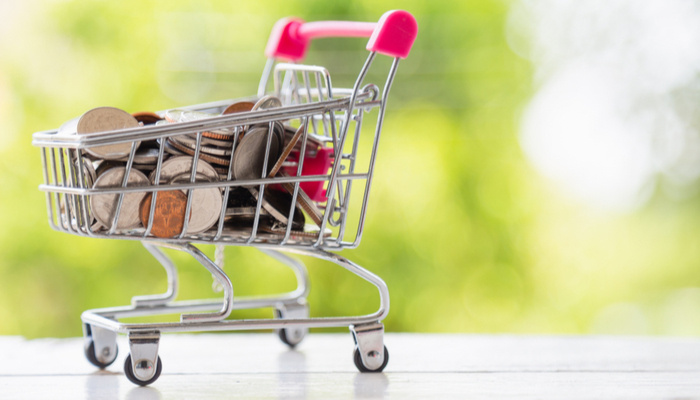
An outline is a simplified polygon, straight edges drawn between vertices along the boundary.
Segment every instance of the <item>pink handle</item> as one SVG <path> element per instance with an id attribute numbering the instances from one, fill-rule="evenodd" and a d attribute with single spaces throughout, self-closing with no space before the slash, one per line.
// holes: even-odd
<path id="1" fill-rule="evenodd" d="M 284 18 L 277 22 L 273 28 L 265 52 L 266 57 L 281 58 L 296 61 L 303 59 L 311 39 L 326 37 L 369 37 L 367 50 L 394 57 L 406 58 L 416 37 L 418 28 L 415 19 L 409 12 L 401 10 L 393 10 L 385 13 L 377 23 L 338 21 L 326 21 L 306 23 L 302 19 L 292 18 Z"/>

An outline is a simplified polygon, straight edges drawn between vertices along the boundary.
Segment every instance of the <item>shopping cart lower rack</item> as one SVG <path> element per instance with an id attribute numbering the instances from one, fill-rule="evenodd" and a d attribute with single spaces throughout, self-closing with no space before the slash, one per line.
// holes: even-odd
<path id="1" fill-rule="evenodd" d="M 388 362 L 381 321 L 389 311 L 389 292 L 381 278 L 332 251 L 357 247 L 361 239 L 387 97 L 400 60 L 408 55 L 418 29 L 414 18 L 406 11 L 389 11 L 376 23 L 340 22 L 306 22 L 296 19 L 283 19 L 274 26 L 266 51 L 268 59 L 256 97 L 205 104 L 160 112 L 131 114 L 109 107 L 96 108 L 54 130 L 33 134 L 33 144 L 41 148 L 46 199 L 50 225 L 56 230 L 86 237 L 138 240 L 165 267 L 169 287 L 164 294 L 134 297 L 130 306 L 91 310 L 82 313 L 87 360 L 103 369 L 117 358 L 117 333 L 128 334 L 129 352 L 124 367 L 128 379 L 141 386 L 157 380 L 163 367 L 157 350 L 162 332 L 221 331 L 255 329 L 276 329 L 282 341 L 293 347 L 305 337 L 308 328 L 349 326 L 355 341 L 354 363 L 361 372 L 382 371 Z M 375 313 L 359 316 L 310 318 L 306 298 L 309 292 L 308 277 L 304 264 L 284 252 L 310 256 L 335 263 L 377 287 L 381 305 Z M 298 284 L 296 290 L 274 296 L 250 298 L 234 296 L 232 283 L 223 269 L 223 248 L 227 245 L 255 247 L 294 270 Z M 333 88 L 326 68 L 299 64 L 311 39 L 331 36 L 369 37 L 367 59 L 352 89 Z M 161 249 L 173 249 L 188 253 L 212 273 L 223 300 L 177 301 L 178 281 L 176 267 Z M 394 58 L 384 87 L 363 83 L 377 53 Z M 226 319 L 234 309 L 273 308 L 275 319 Z M 165 314 L 180 315 L 180 322 L 126 323 L 119 319 Z M 377 109 L 377 127 L 365 134 L 362 124 L 364 114 Z M 207 257 L 195 244 L 216 244 L 215 261 Z"/>

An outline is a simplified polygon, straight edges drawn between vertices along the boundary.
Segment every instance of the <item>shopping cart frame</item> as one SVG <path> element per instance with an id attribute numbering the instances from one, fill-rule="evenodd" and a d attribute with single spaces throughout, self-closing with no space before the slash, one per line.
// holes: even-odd
<path id="1" fill-rule="evenodd" d="M 130 306 L 87 310 L 82 315 L 86 358 L 101 369 L 109 365 L 117 358 L 116 334 L 128 334 L 130 352 L 124 367 L 127 377 L 136 384 L 147 385 L 157 380 L 162 368 L 158 348 L 161 333 L 178 332 L 277 329 L 282 341 L 293 348 L 304 338 L 309 328 L 349 326 L 355 342 L 354 362 L 361 372 L 382 371 L 388 362 L 388 353 L 383 343 L 383 320 L 389 312 L 389 291 L 384 281 L 368 270 L 331 251 L 357 247 L 360 243 L 387 99 L 400 60 L 407 56 L 417 32 L 416 20 L 406 11 L 389 11 L 376 23 L 336 22 L 306 22 L 296 19 L 283 19 L 276 24 L 266 50 L 269 59 L 263 71 L 258 96 L 265 94 L 272 76 L 275 94 L 289 98 L 283 107 L 228 115 L 174 125 L 141 127 L 87 135 L 59 136 L 55 130 L 33 134 L 33 144 L 41 148 L 45 182 L 39 188 L 46 193 L 49 222 L 53 229 L 81 236 L 114 239 L 139 240 L 166 270 L 168 289 L 164 294 L 134 297 Z M 224 203 L 217 231 L 200 235 L 186 235 L 187 223 L 179 236 L 171 239 L 156 238 L 149 233 L 153 218 L 153 205 L 148 226 L 142 231 L 122 233 L 115 229 L 124 195 L 134 192 L 156 193 L 165 190 L 188 190 L 187 211 L 189 215 L 193 189 L 220 187 L 227 197 L 231 188 L 254 185 L 261 187 L 254 223 L 250 236 L 229 236 L 223 231 Z M 304 131 L 302 149 L 296 176 L 238 180 L 231 180 L 231 167 L 226 181 L 194 182 L 203 131 L 236 127 L 234 149 L 241 125 L 268 124 L 271 133 L 274 121 L 298 119 Z M 342 317 L 310 317 L 306 298 L 309 292 L 309 278 L 304 263 L 283 253 L 313 257 L 336 264 L 375 286 L 378 291 L 380 303 L 378 310 L 371 314 Z M 327 199 L 320 228 L 315 239 L 294 237 L 289 223 L 283 235 L 272 238 L 257 234 L 265 185 L 294 184 L 293 205 L 300 194 L 300 183 L 327 181 Z M 223 245 L 255 247 L 294 270 L 298 287 L 291 292 L 263 297 L 234 297 L 233 284 L 223 269 Z M 132 169 L 137 142 L 189 134 L 197 137 L 190 182 L 162 185 L 132 187 L 127 186 L 128 172 Z M 311 39 L 331 36 L 371 37 L 367 47 L 370 52 L 352 89 L 333 89 L 328 71 L 322 68 L 277 62 L 282 58 L 295 62 L 302 59 Z M 86 186 L 82 149 L 117 143 L 132 143 L 122 187 L 94 189 Z M 177 250 L 189 254 L 209 271 L 223 291 L 223 300 L 175 301 L 179 285 L 176 266 L 161 249 Z M 319 133 L 315 123 L 324 124 L 322 139 L 334 149 L 337 159 L 328 175 L 301 176 L 304 155 L 310 128 Z M 101 231 L 91 228 L 87 200 L 91 195 L 118 194 L 118 204 L 111 229 Z M 362 113 L 378 108 L 377 121 L 367 171 L 354 171 Z M 351 185 L 356 179 L 365 182 L 357 230 L 352 240 L 344 240 Z M 372 84 L 362 86 L 377 53 L 394 57 L 383 90 Z M 276 312 L 277 318 L 227 320 L 233 310 L 272 307 Z M 180 322 L 142 323 L 123 323 L 119 319 L 180 313 Z M 217 244 L 216 263 L 194 244 Z M 220 109 L 233 100 L 186 107 L 192 110 Z M 156 177 L 159 173 L 165 152 L 161 143 Z M 355 139 L 348 139 L 349 126 L 355 122 Z M 265 166 L 268 162 L 271 134 L 268 134 Z M 310 88 L 310 74 L 315 75 L 317 87 Z M 323 234 L 331 226 L 336 228 L 331 236 Z M 293 82 L 300 72 L 304 83 Z M 344 154 L 347 140 L 353 150 Z M 344 120 L 335 121 L 342 111 Z"/>

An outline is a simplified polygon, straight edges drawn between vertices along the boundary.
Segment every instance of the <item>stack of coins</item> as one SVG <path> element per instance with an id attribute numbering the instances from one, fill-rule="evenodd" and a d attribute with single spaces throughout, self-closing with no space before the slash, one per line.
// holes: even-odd
<path id="1" fill-rule="evenodd" d="M 163 188 L 164 185 L 174 185 L 218 182 L 224 180 L 251 180 L 285 175 L 284 167 L 294 166 L 287 160 L 291 153 L 299 154 L 303 127 L 296 129 L 277 121 L 270 123 L 204 131 L 199 134 L 170 136 L 157 140 L 130 142 L 89 147 L 83 150 L 82 165 L 75 159 L 74 168 L 82 170 L 83 182 L 75 185 L 95 189 L 130 187 L 144 187 L 150 190 L 90 195 L 88 203 L 92 230 L 104 229 L 111 233 L 144 229 L 151 235 L 160 238 L 170 238 L 204 234 L 217 231 L 221 213 L 225 209 L 223 223 L 229 228 L 250 234 L 259 208 L 258 230 L 273 234 L 284 235 L 290 225 L 293 236 L 315 236 L 319 233 L 305 224 L 305 211 L 316 225 L 321 226 L 322 217 L 318 206 L 300 189 L 293 205 L 294 184 L 281 185 L 281 191 L 267 188 L 261 196 L 259 184 L 231 187 L 228 192 L 228 201 L 224 207 L 224 188 L 215 186 L 182 190 Z M 58 135 L 87 135 L 148 125 L 174 124 L 207 119 L 218 115 L 188 110 L 169 110 L 161 115 L 150 112 L 129 113 L 112 107 L 99 107 L 65 123 L 58 131 Z M 222 114 L 228 114 L 281 107 L 280 99 L 267 95 L 256 102 L 236 102 L 227 107 Z M 319 141 L 308 136 L 306 154 L 313 156 L 323 144 Z M 161 145 L 164 151 L 158 168 Z M 193 172 L 195 155 L 198 159 Z"/>

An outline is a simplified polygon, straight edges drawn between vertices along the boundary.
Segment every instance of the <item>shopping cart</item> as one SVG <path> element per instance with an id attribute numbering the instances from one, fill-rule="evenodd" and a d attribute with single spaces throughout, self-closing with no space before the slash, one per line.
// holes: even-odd
<path id="1" fill-rule="evenodd" d="M 52 229 L 85 237 L 137 240 L 166 268 L 168 288 L 164 294 L 134 297 L 130 306 L 89 310 L 82 313 L 86 358 L 100 369 L 112 364 L 117 356 L 117 333 L 128 334 L 129 352 L 124 364 L 125 375 L 137 385 L 149 385 L 160 376 L 162 365 L 157 349 L 162 332 L 225 331 L 259 329 L 276 329 L 282 341 L 294 348 L 311 328 L 349 326 L 355 342 L 354 363 L 361 372 L 383 371 L 389 359 L 383 340 L 383 323 L 389 309 L 388 287 L 379 277 L 332 251 L 358 247 L 361 240 L 387 98 L 400 60 L 408 55 L 418 30 L 414 17 L 406 11 L 389 11 L 376 23 L 346 22 L 304 22 L 298 19 L 282 19 L 274 27 L 266 49 L 267 61 L 256 97 L 191 106 L 157 113 L 157 118 L 178 115 L 178 121 L 86 134 L 56 130 L 34 133 L 33 144 L 41 148 L 44 177 L 40 190 L 45 191 L 49 221 Z M 377 287 L 381 304 L 375 313 L 358 316 L 310 318 L 306 298 L 310 290 L 305 265 L 283 252 L 311 256 L 337 264 Z M 262 297 L 234 297 L 233 285 L 223 269 L 223 250 L 226 245 L 255 247 L 294 270 L 298 288 L 288 293 Z M 311 38 L 340 37 L 369 37 L 367 58 L 352 89 L 334 88 L 326 68 L 295 63 L 303 59 Z M 162 249 L 175 249 L 189 254 L 211 272 L 223 300 L 177 301 L 178 281 L 176 267 Z M 363 83 L 377 53 L 393 58 L 384 87 Z M 275 317 L 267 319 L 227 319 L 234 309 L 273 308 Z M 180 315 L 180 322 L 126 323 L 121 319 L 168 314 Z M 146 175 L 139 171 L 144 143 L 149 143 L 154 167 L 146 181 L 133 178 Z M 362 126 L 363 116 L 375 108 L 377 112 L 375 129 L 368 132 Z M 100 185 L 100 167 L 109 164 L 117 172 L 107 184 Z M 210 225 L 193 229 L 196 213 L 209 213 Z M 216 244 L 215 261 L 206 256 L 195 244 Z M 247 101 L 257 106 L 225 115 L 227 108 Z M 100 160 L 106 149 L 124 153 Z M 96 221 L 99 208 L 107 204 L 107 215 Z M 205 198 L 214 201 L 215 209 L 201 207 Z M 178 164 L 178 180 L 172 177 L 173 164 Z M 128 218 L 136 218 L 136 224 L 121 223 Z M 130 210 L 136 196 L 139 209 Z M 235 203 L 248 201 L 246 208 Z"/>

